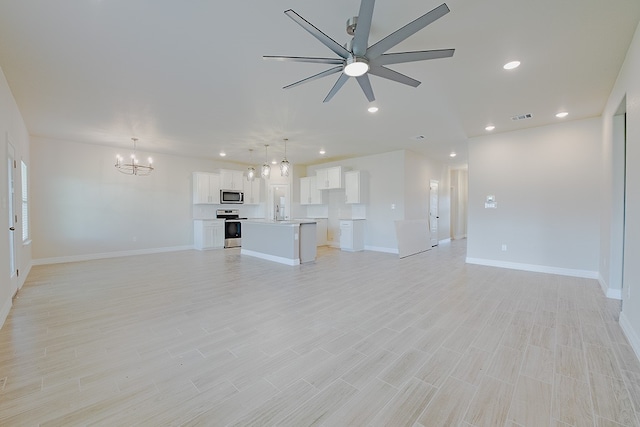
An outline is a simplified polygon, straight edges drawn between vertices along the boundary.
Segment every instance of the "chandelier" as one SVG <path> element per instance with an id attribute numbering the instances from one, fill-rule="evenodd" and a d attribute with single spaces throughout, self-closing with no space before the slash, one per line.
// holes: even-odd
<path id="1" fill-rule="evenodd" d="M 139 138 L 132 138 L 134 148 L 132 153 L 130 157 L 130 160 L 127 164 L 124 160 L 123 157 L 118 154 L 116 157 L 116 161 L 115 166 L 121 173 L 129 175 L 146 176 L 150 174 L 154 169 L 152 165 L 152 159 L 150 156 L 148 159 L 148 164 L 140 164 L 138 159 L 136 156 L 136 144 Z"/>
<path id="2" fill-rule="evenodd" d="M 253 182 L 255 178 L 256 174 L 256 169 L 255 169 L 252 164 L 247 170 L 247 180 L 251 182 Z M 249 149 L 250 153 L 250 163 L 252 163 L 252 157 L 253 149 Z"/>
<path id="3" fill-rule="evenodd" d="M 262 166 L 261 171 L 261 176 L 264 178 L 269 178 L 270 174 L 271 168 L 268 162 L 268 144 L 265 144 L 265 162 Z"/>
<path id="4" fill-rule="evenodd" d="M 290 164 L 286 157 L 287 149 L 287 143 L 288 139 L 284 137 L 284 142 L 285 152 L 283 160 L 281 161 L 280 166 L 281 176 L 289 176 L 290 168 Z"/>

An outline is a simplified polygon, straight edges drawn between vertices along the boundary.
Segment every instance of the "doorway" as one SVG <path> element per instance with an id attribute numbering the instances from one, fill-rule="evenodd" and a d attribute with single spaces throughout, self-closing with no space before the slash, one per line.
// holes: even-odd
<path id="1" fill-rule="evenodd" d="M 439 218 L 438 209 L 439 209 L 438 204 L 439 180 L 430 180 L 430 191 L 429 216 L 430 232 L 431 246 L 434 247 L 438 245 L 438 222 Z"/>
<path id="2" fill-rule="evenodd" d="M 611 241 L 610 245 L 609 288 L 607 292 L 608 297 L 624 300 L 624 294 L 629 292 L 628 285 L 625 290 L 624 274 L 625 256 L 625 235 L 626 191 L 627 170 L 626 165 L 626 97 L 624 97 L 619 106 L 613 118 L 612 127 L 613 135 L 611 171 L 612 175 L 611 198 Z"/>
<path id="3" fill-rule="evenodd" d="M 279 221 L 288 220 L 291 218 L 290 214 L 291 210 L 290 195 L 290 189 L 289 184 L 270 184 L 269 188 L 268 203 L 268 219 Z"/>
<path id="4" fill-rule="evenodd" d="M 15 188 L 16 165 L 15 156 L 15 150 L 7 132 L 7 159 L 8 181 L 7 193 L 8 207 L 8 213 L 9 243 L 9 255 L 10 271 L 9 284 L 11 293 L 13 296 L 18 289 L 18 274 L 16 256 L 16 238 L 17 222 Z"/>

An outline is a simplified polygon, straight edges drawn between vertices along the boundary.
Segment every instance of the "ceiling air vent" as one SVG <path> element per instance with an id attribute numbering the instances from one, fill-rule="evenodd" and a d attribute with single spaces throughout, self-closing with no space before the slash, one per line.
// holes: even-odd
<path id="1" fill-rule="evenodd" d="M 511 120 L 516 121 L 520 120 L 531 119 L 532 118 L 532 114 L 528 113 L 529 114 L 524 114 L 518 115 L 511 117 Z"/>

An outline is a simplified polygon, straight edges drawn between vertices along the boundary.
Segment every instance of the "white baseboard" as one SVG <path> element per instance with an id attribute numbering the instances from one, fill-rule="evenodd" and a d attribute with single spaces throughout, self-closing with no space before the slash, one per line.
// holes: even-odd
<path id="1" fill-rule="evenodd" d="M 439 244 L 443 244 L 450 243 L 452 239 L 451 238 L 447 238 L 445 239 L 439 240 Z"/>
<path id="2" fill-rule="evenodd" d="M 560 275 L 575 277 L 594 279 L 598 279 L 598 272 L 596 271 L 570 269 L 547 266 L 536 265 L 501 261 L 485 259 L 473 258 L 467 257 L 466 262 L 470 264 L 475 264 L 495 267 L 519 270 L 537 272 Z"/>
<path id="3" fill-rule="evenodd" d="M 612 299 L 618 300 L 622 300 L 622 290 L 620 289 L 608 289 L 605 293 L 606 297 Z"/>
<path id="4" fill-rule="evenodd" d="M 62 263 L 84 261 L 111 258 L 161 253 L 168 252 L 172 252 L 195 249 L 193 246 L 177 246 L 175 247 L 155 248 L 135 250 L 111 252 L 68 256 L 36 259 L 33 260 L 33 265 L 42 265 Z"/>
<path id="5" fill-rule="evenodd" d="M 5 303 L 0 310 L 0 329 L 1 329 L 12 307 L 12 298 L 8 298 L 8 299 Z"/>
<path id="6" fill-rule="evenodd" d="M 240 250 L 241 255 L 245 255 L 267 260 L 279 263 L 294 266 L 301 264 L 299 259 L 292 259 L 263 253 L 244 249 Z"/>
<path id="7" fill-rule="evenodd" d="M 628 340 L 637 358 L 640 359 L 640 339 L 638 335 L 631 325 L 624 312 L 624 311 L 620 313 L 619 323 L 624 334 Z"/>
<path id="8" fill-rule="evenodd" d="M 388 248 L 384 247 L 370 246 L 366 245 L 364 250 L 379 252 L 395 254 L 398 254 L 399 252 L 397 248 Z"/>
<path id="9" fill-rule="evenodd" d="M 600 285 L 603 292 L 607 298 L 618 300 L 622 300 L 622 290 L 620 289 L 610 289 L 601 274 L 598 274 L 598 281 Z"/>

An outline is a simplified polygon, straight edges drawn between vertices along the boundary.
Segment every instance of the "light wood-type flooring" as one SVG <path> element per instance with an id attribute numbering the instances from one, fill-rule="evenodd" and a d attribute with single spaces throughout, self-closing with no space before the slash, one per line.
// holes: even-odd
<path id="1" fill-rule="evenodd" d="M 464 264 L 466 248 L 463 239 L 402 260 L 391 254 L 371 252 L 350 253 L 321 247 L 316 263 L 293 267 L 239 255 L 239 250 L 188 251 L 33 267 L 0 334 L 0 426 L 131 426 L 227 426 L 312 426 L 563 426 L 637 426 L 640 407 L 640 365 L 618 325 L 619 302 L 605 299 L 597 281 Z"/>

